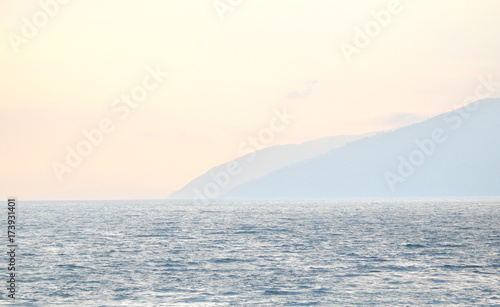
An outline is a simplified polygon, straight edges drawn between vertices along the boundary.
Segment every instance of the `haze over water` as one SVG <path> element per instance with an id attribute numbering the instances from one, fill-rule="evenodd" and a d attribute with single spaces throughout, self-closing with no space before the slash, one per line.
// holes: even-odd
<path id="1" fill-rule="evenodd" d="M 500 49 L 500 1 L 410 0 L 303 1 L 233 0 L 182 1 L 66 0 L 0 1 L 0 198 L 6 202 L 0 224 L 4 233 L 4 289 L 0 304 L 8 304 L 8 294 L 20 306 L 273 306 L 426 305 L 500 306 L 499 282 L 500 198 Z M 338 199 L 321 201 L 296 199 Z"/>

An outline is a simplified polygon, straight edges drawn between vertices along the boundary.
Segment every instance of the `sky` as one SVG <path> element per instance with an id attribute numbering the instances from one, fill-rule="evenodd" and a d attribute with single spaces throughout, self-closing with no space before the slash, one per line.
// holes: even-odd
<path id="1" fill-rule="evenodd" d="M 255 148 L 303 142 L 329 136 L 358 134 L 398 128 L 456 108 L 473 92 L 482 78 L 500 80 L 500 43 L 498 39 L 500 0 L 467 1 L 445 0 L 395 1 L 285 0 L 140 0 L 64 0 L 19 1 L 1 0 L 0 5 L 0 198 L 14 196 L 21 200 L 77 199 L 162 199 L 211 168 L 242 155 L 241 144 L 272 126 L 273 117 L 282 118 L 282 125 Z"/>

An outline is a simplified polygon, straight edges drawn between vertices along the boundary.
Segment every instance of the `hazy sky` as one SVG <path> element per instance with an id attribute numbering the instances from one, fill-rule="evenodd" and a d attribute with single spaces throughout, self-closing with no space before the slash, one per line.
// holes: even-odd
<path id="1" fill-rule="evenodd" d="M 399 6 L 391 1 L 289 0 L 150 0 L 64 1 L 26 1 L 0 0 L 0 21 L 0 197 L 16 196 L 20 199 L 86 199 L 163 198 L 210 168 L 240 155 L 239 146 L 249 137 L 268 127 L 271 119 L 284 110 L 294 116 L 264 146 L 299 142 L 340 134 L 355 134 L 395 128 L 452 109 L 474 91 L 480 77 L 492 74 L 500 81 L 499 0 L 462 1 L 450 0 L 401 1 Z M 88 154 L 72 167 L 67 166 L 68 148 L 76 150 L 82 141 L 81 149 Z M 101 140 L 96 134 L 93 147 L 81 131 L 99 129 L 100 124 L 105 131 Z M 342 50 L 347 44 L 356 50 L 348 60 Z M 122 95 L 133 95 L 144 100 L 126 102 Z M 359 31 L 373 35 L 363 39 Z M 60 178 L 55 174 L 54 165 L 58 165 Z"/>

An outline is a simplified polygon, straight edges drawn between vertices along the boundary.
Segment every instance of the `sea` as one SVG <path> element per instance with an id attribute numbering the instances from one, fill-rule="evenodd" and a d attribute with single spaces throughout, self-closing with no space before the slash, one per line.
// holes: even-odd
<path id="1" fill-rule="evenodd" d="M 403 200 L 213 201 L 201 204 L 185 201 L 164 200 L 84 201 L 17 201 L 16 306 L 436 306 L 500 306 L 500 199 L 407 199 Z M 0 305 L 11 304 L 13 300 L 7 297 L 7 256 L 4 252 L 4 284 Z M 6 230 L 5 218 L 0 225 Z M 4 236 L 5 249 L 8 236 Z"/>

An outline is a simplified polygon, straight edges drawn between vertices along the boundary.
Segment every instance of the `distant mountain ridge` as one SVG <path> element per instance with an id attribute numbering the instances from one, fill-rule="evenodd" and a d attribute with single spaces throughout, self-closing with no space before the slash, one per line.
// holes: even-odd
<path id="1" fill-rule="evenodd" d="M 374 134 L 364 134 L 360 135 L 340 136 L 328 137 L 310 141 L 300 144 L 296 144 L 273 146 L 259 150 L 215 167 L 211 169 L 206 173 L 197 177 L 179 190 L 171 194 L 169 198 L 176 199 L 215 198 L 223 195 L 233 188 L 252 180 L 257 179 L 266 175 L 277 169 L 319 156 L 333 149 L 341 147 L 348 143 Z"/>
<path id="2" fill-rule="evenodd" d="M 358 140 L 314 158 L 306 160 L 280 168 L 265 176 L 239 185 L 224 195 L 224 198 L 248 199 L 327 198 L 350 197 L 463 197 L 500 196 L 500 99 L 487 99 L 403 128 Z"/>

